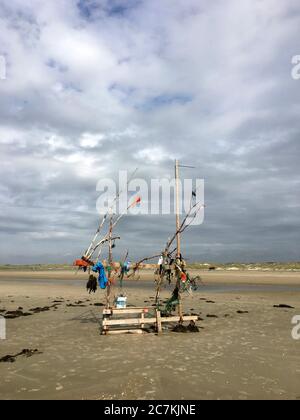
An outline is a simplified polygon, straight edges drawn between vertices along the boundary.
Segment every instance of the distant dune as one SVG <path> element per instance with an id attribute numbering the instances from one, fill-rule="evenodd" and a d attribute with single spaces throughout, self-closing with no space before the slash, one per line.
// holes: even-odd
<path id="1" fill-rule="evenodd" d="M 192 269 L 213 271 L 213 270 L 244 271 L 300 271 L 300 262 L 278 262 L 240 263 L 236 262 L 230 263 L 223 263 L 191 262 L 187 262 L 188 268 Z M 0 270 L 36 271 L 57 271 L 66 270 L 64 271 L 76 270 L 76 268 L 70 264 L 42 264 L 20 265 L 7 264 L 5 265 L 0 265 Z M 140 267 L 151 270 L 156 268 L 156 264 L 144 264 Z"/>

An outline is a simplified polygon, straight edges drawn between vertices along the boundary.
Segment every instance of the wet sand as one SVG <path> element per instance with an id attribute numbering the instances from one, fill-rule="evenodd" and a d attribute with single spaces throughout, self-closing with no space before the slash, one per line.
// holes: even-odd
<path id="1" fill-rule="evenodd" d="M 300 341 L 293 340 L 291 334 L 292 327 L 291 320 L 294 315 L 300 315 L 300 273 L 280 272 L 201 272 L 203 284 L 192 296 L 186 296 L 184 300 L 185 313 L 200 313 L 200 333 L 181 333 L 164 332 L 160 337 L 154 334 L 110 336 L 100 336 L 102 308 L 93 304 L 104 301 L 104 294 L 101 290 L 94 295 L 88 295 L 85 289 L 86 275 L 60 271 L 56 272 L 0 272 L 0 308 L 3 312 L 20 310 L 31 315 L 7 320 L 7 340 L 0 340 L 0 357 L 17 354 L 24 349 L 38 349 L 39 353 L 18 356 L 14 363 L 0 363 L 0 399 L 219 399 L 300 399 Z M 152 305 L 154 290 L 151 273 L 146 272 L 142 274 L 142 281 L 125 283 L 129 304 L 137 306 Z M 280 304 L 288 304 L 295 309 L 274 308 Z M 161 296 L 170 297 L 170 289 L 165 289 Z M 31 311 L 38 308 L 49 307 L 45 312 Z"/>

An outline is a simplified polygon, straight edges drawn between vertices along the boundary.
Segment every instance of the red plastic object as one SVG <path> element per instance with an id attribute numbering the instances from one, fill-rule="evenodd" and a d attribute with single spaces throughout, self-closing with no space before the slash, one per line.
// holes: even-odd
<path id="1" fill-rule="evenodd" d="M 76 261 L 75 259 L 74 265 L 80 267 L 87 267 L 90 265 L 87 262 L 81 259 L 77 259 Z"/>

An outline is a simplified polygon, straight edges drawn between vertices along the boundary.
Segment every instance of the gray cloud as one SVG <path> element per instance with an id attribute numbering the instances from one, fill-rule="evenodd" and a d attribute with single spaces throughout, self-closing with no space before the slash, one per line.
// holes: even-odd
<path id="1" fill-rule="evenodd" d="M 138 176 L 148 179 L 172 175 L 174 157 L 197 167 L 182 174 L 205 179 L 206 214 L 204 224 L 190 229 L 184 236 L 184 250 L 191 259 L 216 261 L 297 260 L 299 247 L 299 189 L 300 183 L 299 158 L 299 114 L 300 82 L 291 78 L 291 57 L 299 53 L 300 8 L 297 0 L 238 1 L 214 2 L 193 0 L 165 1 L 124 1 L 109 2 L 104 0 L 45 2 L 33 0 L 27 6 L 20 0 L 2 0 L 0 8 L 0 53 L 7 58 L 7 80 L 0 80 L 0 215 L 0 262 L 70 262 L 81 253 L 88 244 L 98 222 L 95 206 L 97 197 L 96 184 L 100 177 L 118 177 L 118 170 L 139 168 Z M 122 237 L 115 254 L 122 255 L 128 247 L 132 260 L 159 251 L 174 228 L 173 216 L 129 216 L 117 227 Z"/>

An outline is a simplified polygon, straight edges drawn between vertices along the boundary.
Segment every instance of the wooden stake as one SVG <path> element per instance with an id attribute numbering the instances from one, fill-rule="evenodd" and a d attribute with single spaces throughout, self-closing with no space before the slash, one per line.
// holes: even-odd
<path id="1" fill-rule="evenodd" d="M 159 278 L 157 283 L 156 292 L 155 301 L 156 307 L 159 307 L 159 303 L 160 293 L 161 286 L 163 281 L 164 273 L 163 273 L 159 275 Z"/>
<path id="2" fill-rule="evenodd" d="M 180 219 L 179 196 L 179 161 L 177 160 L 175 160 L 175 171 L 176 191 L 176 229 L 177 235 L 176 233 L 177 245 L 177 257 L 179 257 L 181 253 L 180 233 Z"/>
<path id="3" fill-rule="evenodd" d="M 144 321 L 145 316 L 144 315 L 144 311 L 143 313 L 142 311 L 141 316 L 142 321 Z M 142 330 L 143 328 L 144 330 L 145 325 L 143 322 L 141 325 Z"/>
<path id="4" fill-rule="evenodd" d="M 112 215 L 110 216 L 109 235 L 109 253 L 108 262 L 110 269 L 108 273 L 107 295 L 106 298 L 107 307 L 109 308 L 111 305 L 110 306 L 111 285 L 111 281 L 112 265 L 113 261 L 112 254 L 112 232 L 113 224 Z"/>
<path id="5" fill-rule="evenodd" d="M 160 310 L 156 310 L 156 321 L 157 329 L 157 333 L 161 333 L 162 331 L 161 315 L 161 314 Z"/>
<path id="6" fill-rule="evenodd" d="M 180 230 L 180 221 L 179 194 L 179 162 L 177 159 L 175 162 L 175 170 L 176 192 L 176 229 L 177 235 L 176 233 L 177 245 L 177 258 L 179 259 L 181 255 L 181 251 Z M 182 309 L 182 306 L 180 290 L 181 274 L 179 270 L 177 268 L 176 273 L 177 277 L 178 297 L 178 314 L 180 318 L 181 320 L 183 315 Z"/>

